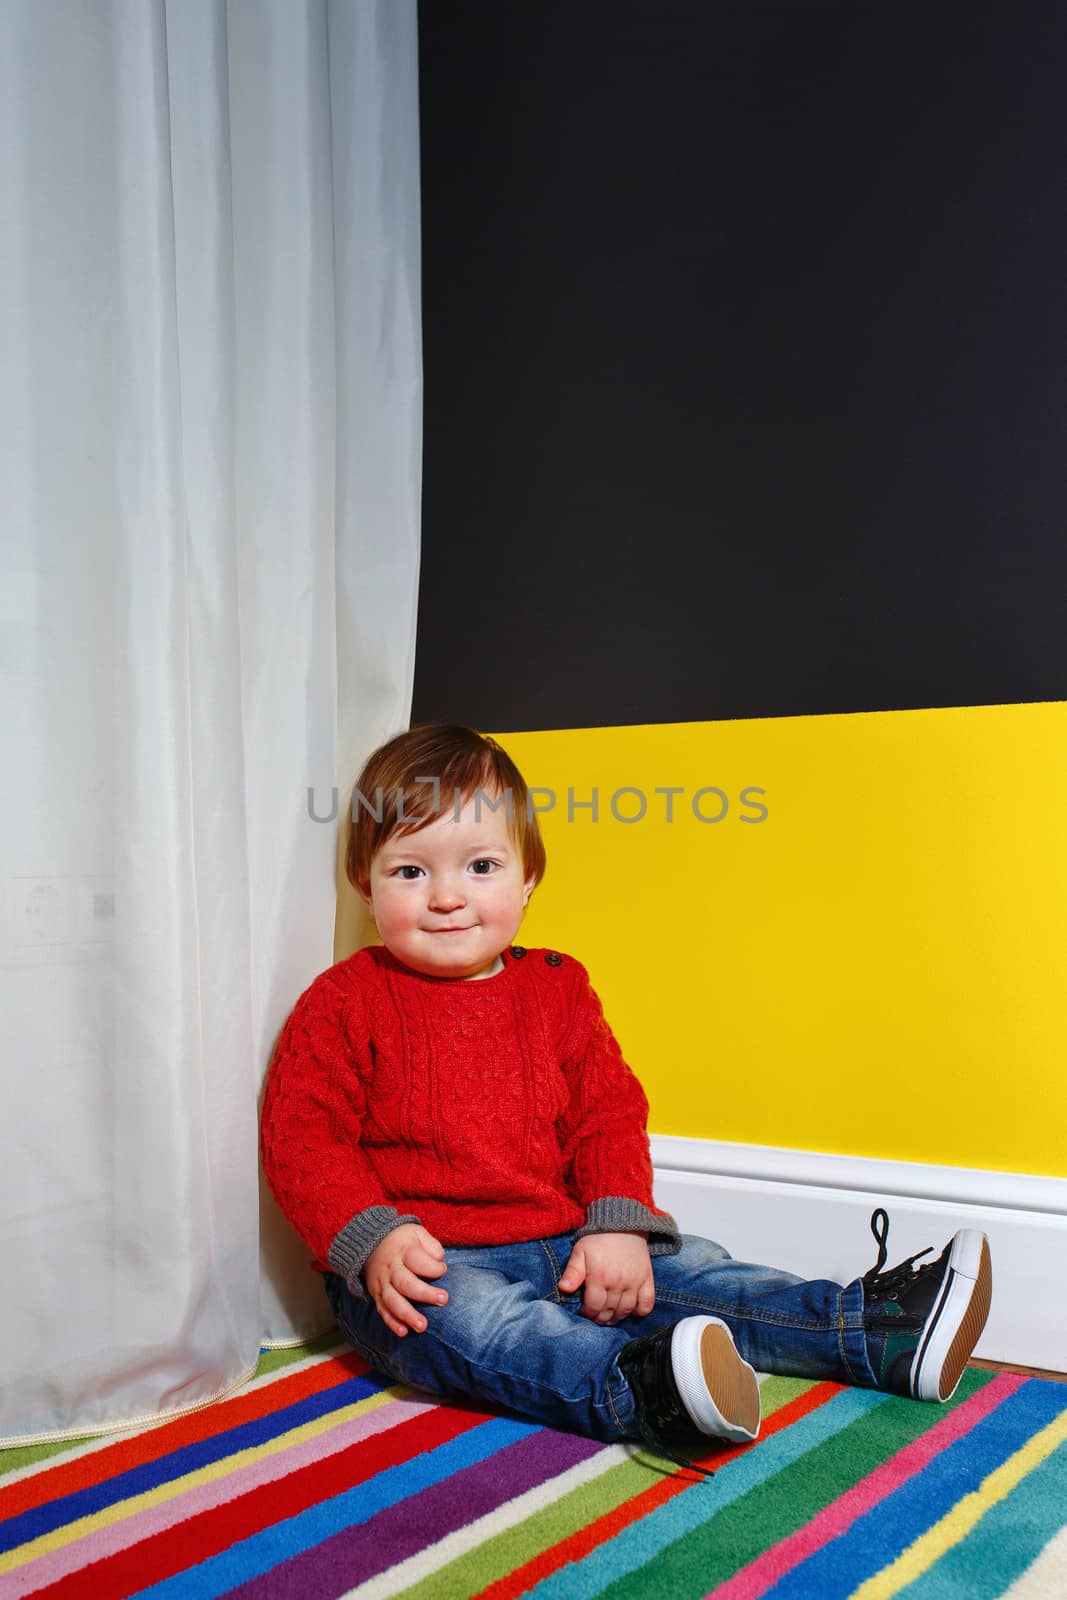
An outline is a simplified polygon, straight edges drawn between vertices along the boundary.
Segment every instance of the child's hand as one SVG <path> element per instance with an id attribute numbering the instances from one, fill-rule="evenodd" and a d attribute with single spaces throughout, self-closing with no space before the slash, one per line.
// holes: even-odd
<path id="1" fill-rule="evenodd" d="M 371 1253 L 365 1265 L 363 1275 L 366 1286 L 384 1323 L 398 1337 L 405 1337 L 409 1328 L 417 1333 L 425 1330 L 427 1321 L 411 1302 L 417 1301 L 442 1305 L 449 1299 L 446 1292 L 422 1280 L 439 1278 L 447 1271 L 440 1242 L 418 1224 L 408 1223 L 394 1228 Z"/>
<path id="2" fill-rule="evenodd" d="M 603 1325 L 615 1324 L 632 1314 L 647 1316 L 655 1304 L 655 1288 L 651 1262 L 645 1236 L 633 1233 L 602 1233 L 589 1235 L 577 1240 L 559 1284 L 559 1289 L 570 1294 L 585 1283 L 582 1315 Z"/>

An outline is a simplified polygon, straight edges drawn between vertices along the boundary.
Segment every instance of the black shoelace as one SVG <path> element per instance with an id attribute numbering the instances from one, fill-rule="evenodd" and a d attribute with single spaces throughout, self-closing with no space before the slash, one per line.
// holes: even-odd
<path id="1" fill-rule="evenodd" d="M 658 1437 L 645 1418 L 643 1402 L 638 1397 L 635 1408 L 636 1412 L 635 1420 L 643 1442 L 654 1454 L 667 1458 L 678 1466 L 700 1474 L 708 1479 L 714 1476 L 714 1471 L 704 1467 L 671 1449 Z"/>
<path id="2" fill-rule="evenodd" d="M 878 1246 L 878 1258 L 874 1266 L 861 1279 L 865 1292 L 879 1298 L 889 1299 L 908 1289 L 936 1264 L 928 1262 L 924 1267 L 916 1268 L 915 1263 L 933 1252 L 933 1247 L 926 1247 L 888 1271 L 883 1271 L 888 1254 L 887 1247 L 889 1220 L 887 1212 L 879 1207 L 872 1214 L 870 1224 L 872 1233 Z"/>

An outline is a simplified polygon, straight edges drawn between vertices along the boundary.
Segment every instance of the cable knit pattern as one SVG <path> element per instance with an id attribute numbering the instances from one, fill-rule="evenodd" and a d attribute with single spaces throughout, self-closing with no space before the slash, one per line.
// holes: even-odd
<path id="1" fill-rule="evenodd" d="M 284 1213 L 313 1251 L 317 1265 L 339 1271 L 354 1289 L 370 1250 L 400 1221 L 418 1220 L 445 1245 L 486 1245 L 521 1241 L 571 1231 L 648 1230 L 653 1252 L 678 1249 L 676 1224 L 653 1205 L 645 1093 L 623 1059 L 583 967 L 570 957 L 516 947 L 495 977 L 474 981 L 427 978 L 412 972 L 381 948 L 366 949 L 322 974 L 299 1000 L 280 1038 L 267 1086 L 262 1119 L 262 1156 L 268 1182 Z"/>

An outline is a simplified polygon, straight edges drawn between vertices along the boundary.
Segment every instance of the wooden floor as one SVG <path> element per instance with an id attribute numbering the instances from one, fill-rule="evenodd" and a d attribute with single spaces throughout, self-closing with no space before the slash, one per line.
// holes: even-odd
<path id="1" fill-rule="evenodd" d="M 1033 1368 L 1006 1363 L 981 1360 L 972 1360 L 971 1365 L 989 1371 L 1012 1373 L 1024 1375 L 1030 1377 L 1037 1377 L 1059 1382 L 1067 1383 L 1067 1373 Z"/>

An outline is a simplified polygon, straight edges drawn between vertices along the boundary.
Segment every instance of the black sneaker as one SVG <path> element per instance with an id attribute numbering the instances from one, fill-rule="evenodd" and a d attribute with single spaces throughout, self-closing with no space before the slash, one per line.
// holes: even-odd
<path id="1" fill-rule="evenodd" d="M 635 1396 L 637 1425 L 642 1438 L 651 1448 L 686 1466 L 692 1465 L 685 1451 L 699 1452 L 709 1437 L 740 1443 L 756 1439 L 760 1424 L 760 1390 L 752 1367 L 739 1356 L 727 1325 L 714 1317 L 694 1316 L 629 1342 L 618 1355 L 618 1363 Z"/>
<path id="2" fill-rule="evenodd" d="M 931 1246 L 887 1272 L 882 1270 L 887 1257 L 888 1215 L 879 1208 L 872 1214 L 871 1228 L 879 1248 L 877 1264 L 862 1279 L 867 1352 L 879 1388 L 907 1397 L 943 1402 L 953 1394 L 985 1324 L 991 1300 L 991 1259 L 986 1235 L 973 1229 L 959 1230 L 937 1260 L 917 1268 L 914 1263 L 933 1251 Z"/>

